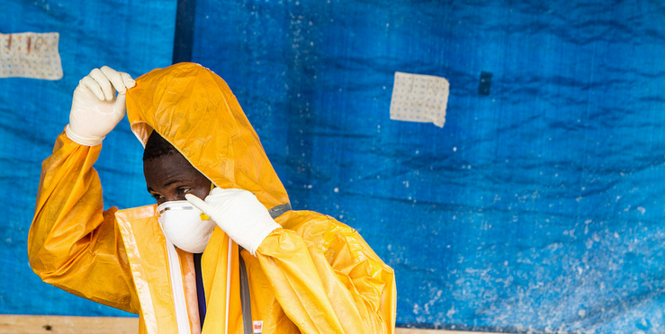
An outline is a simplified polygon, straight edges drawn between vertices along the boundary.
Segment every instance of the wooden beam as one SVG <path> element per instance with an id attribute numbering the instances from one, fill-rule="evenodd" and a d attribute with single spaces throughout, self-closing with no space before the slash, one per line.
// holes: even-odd
<path id="1" fill-rule="evenodd" d="M 68 316 L 30 315 L 0 315 L 0 334 L 14 334 L 18 333 L 41 334 L 135 334 L 138 332 L 138 318 L 132 317 L 90 317 Z M 471 332 L 409 328 L 396 328 L 396 334 L 454 334 L 469 333 Z"/>
<path id="2" fill-rule="evenodd" d="M 138 331 L 138 318 L 118 317 L 89 317 L 67 316 L 29 315 L 0 315 L 0 333 L 21 333 L 44 334 L 79 334 L 83 333 L 98 334 L 109 334 L 113 333 L 122 334 L 136 334 Z"/>
<path id="3" fill-rule="evenodd" d="M 398 334 L 480 334 L 476 332 L 464 331 L 450 330 L 434 329 L 412 328 L 401 328 L 397 327 L 395 333 Z"/>

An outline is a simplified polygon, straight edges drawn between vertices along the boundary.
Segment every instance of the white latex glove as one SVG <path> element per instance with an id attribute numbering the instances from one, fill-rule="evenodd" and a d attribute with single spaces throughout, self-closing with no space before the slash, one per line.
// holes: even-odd
<path id="1" fill-rule="evenodd" d="M 120 121 L 124 117 L 126 109 L 126 98 L 125 94 L 127 89 L 135 86 L 135 82 L 128 73 L 115 71 L 106 65 L 100 69 L 93 69 L 88 76 L 84 77 L 74 91 L 69 123 L 65 130 L 68 137 L 76 143 L 87 146 L 99 145 L 105 137 Z M 116 90 L 119 95 L 116 97 Z"/>
<path id="2" fill-rule="evenodd" d="M 274 230 L 281 227 L 272 218 L 268 211 L 258 200 L 255 195 L 248 191 L 239 189 L 228 189 L 214 188 L 205 199 L 205 201 L 192 194 L 186 194 L 185 196 L 188 201 L 211 218 L 231 239 L 254 255 L 256 251 L 265 238 Z"/>

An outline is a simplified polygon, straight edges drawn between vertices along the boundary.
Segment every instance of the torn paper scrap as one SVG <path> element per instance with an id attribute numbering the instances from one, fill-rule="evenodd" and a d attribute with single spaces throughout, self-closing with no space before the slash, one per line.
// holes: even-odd
<path id="1" fill-rule="evenodd" d="M 58 80 L 62 78 L 63 74 L 60 56 L 58 50 L 59 34 L 54 32 L 50 33 L 40 33 L 24 32 L 26 33 L 4 34 L 0 34 L 0 78 L 19 77 L 53 80 Z"/>
<path id="2" fill-rule="evenodd" d="M 449 91 L 449 83 L 445 78 L 436 76 L 412 74 L 400 72 L 395 72 L 395 77 L 390 109 L 390 118 L 394 120 L 418 122 L 431 122 L 440 127 L 444 127 Z"/>

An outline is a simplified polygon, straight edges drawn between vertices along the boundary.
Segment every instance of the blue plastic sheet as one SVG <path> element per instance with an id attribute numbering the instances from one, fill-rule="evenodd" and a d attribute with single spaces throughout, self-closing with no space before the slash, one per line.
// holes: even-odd
<path id="1" fill-rule="evenodd" d="M 665 5 L 651 1 L 466 1 L 462 2 L 297 0 L 197 1 L 192 60 L 212 69 L 228 82 L 258 133 L 296 209 L 310 209 L 331 215 L 355 228 L 397 273 L 398 297 L 397 323 L 402 326 L 513 332 L 665 332 L 663 313 L 665 218 L 663 173 L 665 169 L 665 61 Z M 176 2 L 104 3 L 76 1 L 0 2 L 14 16 L 0 22 L 0 32 L 51 31 L 61 32 L 60 52 L 66 76 L 59 82 L 0 78 L 0 179 L 9 189 L 0 198 L 8 207 L 8 221 L 1 222 L 0 265 L 16 274 L 1 276 L 0 313 L 91 315 L 125 315 L 72 296 L 42 283 L 29 269 L 25 249 L 42 160 L 48 156 L 57 134 L 65 127 L 74 86 L 91 69 L 105 64 L 138 75 L 171 62 Z M 129 207 L 152 202 L 145 192 L 140 161 L 141 148 L 124 122 L 106 139 L 98 167 L 104 187 L 105 206 Z M 389 111 L 394 71 L 442 76 L 451 83 L 446 126 L 389 120 Z M 482 72 L 493 74 L 490 87 L 480 85 Z"/>
<path id="2" fill-rule="evenodd" d="M 398 325 L 491 331 L 582 332 L 664 332 L 662 260 L 665 231 L 662 227 L 665 159 L 664 102 L 665 7 L 657 2 L 643 1 L 454 1 L 320 1 L 316 0 L 220 2 L 197 1 L 193 60 L 208 66 L 228 81 L 257 131 L 296 208 L 328 213 L 359 230 L 376 252 L 397 271 Z M 389 111 L 394 71 L 442 76 L 451 83 L 447 122 L 443 129 L 427 124 L 390 121 Z M 489 95 L 479 94 L 481 72 L 493 74 Z"/>
<path id="3" fill-rule="evenodd" d="M 130 315 L 72 295 L 42 282 L 29 267 L 27 253 L 27 236 L 34 211 L 42 161 L 50 155 L 56 138 L 64 129 L 68 121 L 72 94 L 78 82 L 94 68 L 107 65 L 137 76 L 157 67 L 168 66 L 171 62 L 176 1 L 13 1 L 1 0 L 0 32 L 4 34 L 27 32 L 58 32 L 60 36 L 59 50 L 64 74 L 63 79 L 56 81 L 16 78 L 0 79 L 0 179 L 6 191 L 0 193 L 0 203 L 4 204 L 4 220 L 0 221 L 0 266 L 3 270 L 0 280 L 0 314 L 97 315 Z M 99 172 L 104 188 L 105 207 L 116 206 L 123 208 L 151 203 L 142 177 L 141 160 L 142 147 L 132 134 L 126 119 L 108 136 L 96 167 Z"/>

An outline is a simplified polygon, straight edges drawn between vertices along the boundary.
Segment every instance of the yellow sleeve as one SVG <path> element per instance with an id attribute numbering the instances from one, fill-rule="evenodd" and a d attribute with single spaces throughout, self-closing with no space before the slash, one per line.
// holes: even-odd
<path id="1" fill-rule="evenodd" d="M 33 270 L 45 282 L 87 299 L 133 313 L 138 313 L 139 306 L 121 236 L 115 220 L 116 207 L 104 211 L 101 184 L 97 173 L 92 167 L 101 150 L 101 145 L 93 147 L 82 146 L 72 141 L 63 133 L 57 139 L 52 155 L 43 162 L 41 179 L 38 193 L 35 213 L 28 239 L 28 252 L 30 264 Z"/>
<path id="2" fill-rule="evenodd" d="M 286 314 L 303 333 L 394 333 L 395 322 L 396 290 L 393 270 L 383 262 L 379 258 L 355 230 L 328 217 L 313 212 L 311 224 L 302 224 L 298 230 L 282 229 L 276 230 L 265 239 L 257 251 L 257 257 L 268 279 L 271 283 L 275 295 Z"/>

